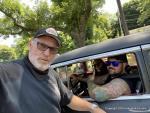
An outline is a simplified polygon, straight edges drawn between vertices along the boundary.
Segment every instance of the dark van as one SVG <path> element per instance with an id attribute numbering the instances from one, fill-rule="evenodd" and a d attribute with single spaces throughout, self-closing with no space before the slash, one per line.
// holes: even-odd
<path id="1" fill-rule="evenodd" d="M 113 39 L 110 39 L 100 43 L 95 44 L 82 47 L 65 53 L 57 57 L 56 59 L 51 66 L 59 73 L 61 78 L 64 82 L 64 83 L 74 94 L 86 99 L 89 101 L 96 103 L 108 113 L 140 113 L 138 112 L 145 113 L 150 113 L 150 32 L 142 32 L 144 33 L 139 33 L 126 36 Z M 71 75 L 75 73 L 77 74 L 76 76 L 84 77 L 85 78 L 92 75 L 93 69 L 93 60 L 101 58 L 101 59 L 106 60 L 107 60 L 107 58 L 111 56 L 119 55 L 121 54 L 125 54 L 127 55 L 127 59 L 132 71 L 127 77 L 127 79 L 130 79 L 134 84 L 135 92 L 129 96 L 129 95 L 120 96 L 120 97 L 113 99 L 111 99 L 105 102 L 97 102 L 89 97 L 87 93 L 87 86 L 81 86 L 83 85 L 80 80 L 74 81 L 71 79 Z M 85 75 L 82 74 L 82 70 L 79 69 L 79 66 L 86 61 L 86 69 L 88 69 L 88 73 Z M 85 112 L 73 111 L 68 108 L 65 108 L 63 112 L 68 113 L 87 113 L 89 112 Z"/>

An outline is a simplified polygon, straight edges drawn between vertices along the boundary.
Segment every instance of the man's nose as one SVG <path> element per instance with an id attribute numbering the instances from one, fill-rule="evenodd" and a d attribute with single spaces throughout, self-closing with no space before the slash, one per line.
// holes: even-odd
<path id="1" fill-rule="evenodd" d="M 112 63 L 110 63 L 109 67 L 114 67 Z"/>
<path id="2" fill-rule="evenodd" d="M 112 67 L 112 63 L 108 66 Z"/>
<path id="3" fill-rule="evenodd" d="M 48 56 L 51 54 L 49 48 L 47 48 L 44 52 L 45 55 Z"/>
<path id="4" fill-rule="evenodd" d="M 114 67 L 111 63 L 108 67 L 108 69 L 113 69 Z"/>

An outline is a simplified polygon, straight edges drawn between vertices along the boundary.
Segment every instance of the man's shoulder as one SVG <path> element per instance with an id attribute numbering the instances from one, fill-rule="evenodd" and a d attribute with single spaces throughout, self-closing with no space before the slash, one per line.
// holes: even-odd
<path id="1" fill-rule="evenodd" d="M 24 72 L 24 71 L 23 67 L 18 64 L 14 63 L 6 63 L 8 64 L 3 64 L 3 66 L 0 66 L 0 80 L 2 81 L 6 81 L 2 83 L 4 83 L 4 84 L 8 82 L 12 82 L 20 79 Z"/>
<path id="2" fill-rule="evenodd" d="M 60 76 L 58 74 L 53 68 L 49 67 L 49 74 L 47 75 L 51 76 L 55 76 L 53 77 L 57 78 Z"/>
<path id="3" fill-rule="evenodd" d="M 12 60 L 14 61 L 6 62 L 0 62 L 0 67 L 2 67 L 9 68 L 10 66 L 10 68 L 13 67 L 17 66 L 18 64 L 22 64 L 22 60 Z"/>
<path id="4" fill-rule="evenodd" d="M 22 61 L 20 60 L 16 60 L 14 61 L 2 63 L 0 63 L 0 69 L 1 75 L 3 72 L 3 75 L 8 75 L 17 74 L 18 73 L 19 75 L 20 71 L 22 74 L 23 70 L 23 67 L 21 65 Z"/>

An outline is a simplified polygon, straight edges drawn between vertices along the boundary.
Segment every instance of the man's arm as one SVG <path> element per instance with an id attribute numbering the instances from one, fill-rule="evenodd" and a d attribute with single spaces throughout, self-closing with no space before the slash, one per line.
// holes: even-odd
<path id="1" fill-rule="evenodd" d="M 94 107 L 92 103 L 89 102 L 74 95 L 71 100 L 70 104 L 67 106 L 74 110 L 81 111 L 90 111 L 92 113 L 106 113 L 106 112 L 102 110 L 102 109 L 98 107 Z"/>
<path id="2" fill-rule="evenodd" d="M 117 78 L 115 79 L 114 79 L 110 82 L 102 86 L 98 85 L 94 85 L 94 83 L 90 82 L 88 83 L 88 87 L 89 93 L 91 97 L 92 98 L 98 101 L 103 102 L 101 101 L 106 101 L 106 100 L 118 97 L 122 95 L 129 94 L 131 93 L 131 91 L 128 85 L 124 80 Z"/>

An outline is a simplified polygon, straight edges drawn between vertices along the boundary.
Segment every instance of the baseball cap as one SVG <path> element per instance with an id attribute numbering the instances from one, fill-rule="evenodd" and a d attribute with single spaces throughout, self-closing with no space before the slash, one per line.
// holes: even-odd
<path id="1" fill-rule="evenodd" d="M 41 29 L 36 32 L 34 38 L 39 38 L 41 36 L 48 36 L 56 40 L 58 44 L 58 46 L 61 46 L 61 44 L 57 31 L 53 28 L 43 28 L 45 29 Z"/>

